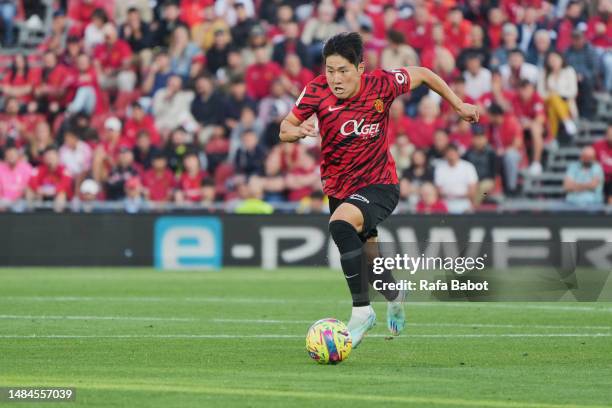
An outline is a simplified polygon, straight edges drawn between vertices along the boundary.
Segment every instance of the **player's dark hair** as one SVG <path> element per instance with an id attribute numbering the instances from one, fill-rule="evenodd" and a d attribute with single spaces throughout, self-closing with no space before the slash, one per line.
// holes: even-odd
<path id="1" fill-rule="evenodd" d="M 345 32 L 336 35 L 328 39 L 323 49 L 323 60 L 332 55 L 338 55 L 346 59 L 357 67 L 362 62 L 363 52 L 363 41 L 361 35 L 356 32 Z"/>

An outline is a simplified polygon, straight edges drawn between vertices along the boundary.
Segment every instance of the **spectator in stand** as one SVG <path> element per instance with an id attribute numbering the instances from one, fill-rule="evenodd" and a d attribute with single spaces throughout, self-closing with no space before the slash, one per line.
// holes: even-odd
<path id="1" fill-rule="evenodd" d="M 205 142 L 204 151 L 207 161 L 207 169 L 210 174 L 215 174 L 216 168 L 221 164 L 227 161 L 229 156 L 230 143 L 225 130 L 226 129 L 222 126 L 217 125 L 212 127 L 210 134 L 210 138 Z M 202 143 L 202 135 L 200 135 L 200 140 Z"/>
<path id="2" fill-rule="evenodd" d="M 570 0 L 565 9 L 565 15 L 558 23 L 555 30 L 557 36 L 556 45 L 556 49 L 560 52 L 566 52 L 572 41 L 573 32 L 583 20 L 583 2 L 579 0 Z"/>
<path id="3" fill-rule="evenodd" d="M 194 98 L 194 93 L 191 91 L 186 91 L 182 90 L 183 81 L 180 75 L 174 74 L 168 78 L 166 87 L 161 89 L 156 92 L 153 98 L 153 111 L 156 127 L 164 139 L 167 139 L 168 134 L 174 129 L 180 126 L 196 126 L 195 120 L 191 114 L 190 109 L 191 104 Z"/>
<path id="4" fill-rule="evenodd" d="M 577 127 L 574 121 L 578 116 L 578 109 L 576 103 L 576 99 L 578 92 L 578 82 L 576 72 L 571 66 L 567 66 L 561 54 L 553 50 L 547 55 L 545 67 L 540 73 L 538 83 L 538 93 L 545 99 L 547 112 L 547 116 L 550 134 L 554 137 L 558 136 L 560 123 L 562 124 L 566 133 L 572 136 L 577 133 Z"/>
<path id="5" fill-rule="evenodd" d="M 83 40 L 84 51 L 91 54 L 98 45 L 104 43 L 105 38 L 104 27 L 109 21 L 108 17 L 104 9 L 99 8 L 94 10 L 91 16 L 91 21 L 85 28 Z"/>
<path id="6" fill-rule="evenodd" d="M 143 21 L 142 16 L 142 11 L 137 7 L 132 6 L 128 8 L 126 22 L 120 27 L 120 38 L 128 44 L 132 52 L 137 55 L 138 59 L 139 65 L 142 68 L 149 66 L 152 58 L 151 47 L 152 49 L 152 34 L 149 27 L 149 24 Z"/>
<path id="7" fill-rule="evenodd" d="M 64 142 L 62 146 L 59 150 L 60 163 L 64 166 L 69 176 L 75 181 L 75 185 L 80 185 L 81 181 L 85 179 L 86 175 L 90 172 L 92 163 L 92 150 L 90 146 L 79 138 L 75 131 L 71 129 L 69 129 L 64 132 Z"/>
<path id="8" fill-rule="evenodd" d="M 397 20 L 394 24 L 393 29 L 403 33 L 406 39 L 406 43 L 415 48 L 416 52 L 421 52 L 432 45 L 432 36 L 433 20 L 426 6 L 417 4 L 414 9 L 414 14 L 409 20 Z"/>
<path id="9" fill-rule="evenodd" d="M 597 13 L 589 19 L 586 35 L 589 41 L 593 46 L 597 54 L 599 55 L 603 73 L 603 89 L 608 92 L 612 92 L 612 2 L 609 0 L 601 0 L 598 5 Z"/>
<path id="10" fill-rule="evenodd" d="M 285 184 L 287 191 L 287 199 L 292 202 L 300 201 L 309 196 L 316 190 L 320 189 L 320 175 L 315 158 L 308 151 L 302 151 L 298 158 L 296 165 L 289 171 L 285 178 Z"/>
<path id="11" fill-rule="evenodd" d="M 45 121 L 41 121 L 36 125 L 33 137 L 29 141 L 28 149 L 26 153 L 30 162 L 33 166 L 37 166 L 43 162 L 44 155 L 48 148 L 54 145 L 54 143 L 49 124 Z"/>
<path id="12" fill-rule="evenodd" d="M 389 111 L 389 121 L 387 129 L 387 137 L 389 141 L 389 145 L 393 146 L 395 143 L 398 135 L 407 135 L 410 124 L 410 119 L 405 114 L 405 106 L 403 100 L 400 98 L 396 98 L 393 102 Z"/>
<path id="13" fill-rule="evenodd" d="M 262 136 L 262 142 L 265 147 L 270 147 L 278 143 L 278 133 L 280 130 L 280 123 L 291 110 L 294 104 L 294 100 L 286 93 L 281 79 L 275 79 L 271 87 L 270 95 L 265 97 L 260 103 L 258 118 L 260 122 L 268 124 Z"/>
<path id="14" fill-rule="evenodd" d="M 249 181 L 249 184 L 259 183 L 263 188 L 265 200 L 269 202 L 281 202 L 285 200 L 284 194 L 286 189 L 285 180 L 286 174 L 295 163 L 299 154 L 298 152 L 304 148 L 302 145 L 292 145 L 284 144 L 275 146 L 270 152 L 266 158 L 263 176 L 252 176 Z M 294 162 L 288 163 L 287 156 Z"/>
<path id="15" fill-rule="evenodd" d="M 107 200 L 114 201 L 121 200 L 126 197 L 126 182 L 131 179 L 135 178 L 138 179 L 139 173 L 134 165 L 134 157 L 131 149 L 127 147 L 121 147 L 116 165 L 112 167 L 105 181 L 106 196 Z"/>
<path id="16" fill-rule="evenodd" d="M 595 149 L 591 146 L 587 146 L 582 149 L 579 162 L 571 163 L 568 167 L 563 185 L 566 192 L 566 202 L 580 206 L 585 206 L 598 204 L 602 204 L 604 199 L 603 194 L 604 174 L 601 165 L 597 162 Z"/>
<path id="17" fill-rule="evenodd" d="M 487 197 L 495 187 L 495 181 L 497 174 L 497 160 L 495 152 L 491 147 L 488 142 L 487 136 L 483 127 L 476 125 L 474 129 L 472 140 L 472 144 L 465 154 L 463 158 L 467 161 L 473 164 L 479 180 L 476 194 L 474 200 L 474 204 L 477 208 L 483 201 L 486 201 Z"/>
<path id="18" fill-rule="evenodd" d="M 299 208 L 295 211 L 300 214 L 329 214 L 329 206 L 328 208 L 326 197 L 323 192 L 319 190 L 315 190 L 309 197 L 306 197 L 301 200 Z"/>
<path id="19" fill-rule="evenodd" d="M 168 160 L 168 165 L 175 174 L 181 174 L 183 170 L 183 158 L 189 153 L 195 150 L 194 146 L 191 143 L 193 137 L 182 127 L 178 127 L 172 131 L 164 148 L 164 153 Z"/>
<path id="20" fill-rule="evenodd" d="M 180 75 L 186 82 L 189 78 L 193 78 L 199 74 L 202 68 L 202 51 L 195 43 L 191 42 L 188 29 L 184 25 L 179 25 L 172 31 L 172 39 L 167 52 L 170 57 L 170 64 L 173 74 Z"/>
<path id="21" fill-rule="evenodd" d="M 470 34 L 472 27 L 472 23 L 468 20 L 464 19 L 463 13 L 461 8 L 457 6 L 449 10 L 444 23 L 444 35 L 447 41 L 447 46 L 455 58 L 457 57 L 462 48 L 463 49 L 471 46 L 471 38 Z"/>
<path id="22" fill-rule="evenodd" d="M 249 108 L 253 111 L 256 111 L 256 102 L 247 94 L 245 81 L 241 78 L 233 78 L 230 84 L 229 93 L 224 104 L 224 110 L 226 118 L 225 125 L 230 129 L 234 129 L 239 124 L 244 108 Z"/>
<path id="23" fill-rule="evenodd" d="M 237 2 L 234 6 L 236 13 L 236 22 L 231 29 L 231 35 L 234 45 L 239 48 L 245 47 L 249 34 L 254 26 L 258 23 L 253 17 L 253 13 L 250 16 L 243 2 Z"/>
<path id="24" fill-rule="evenodd" d="M 519 36 L 520 40 L 519 47 L 526 55 L 533 49 L 534 45 L 533 41 L 535 33 L 540 27 L 538 23 L 539 14 L 537 8 L 532 6 L 527 6 L 524 10 L 524 15 L 522 21 L 518 26 L 519 32 Z"/>
<path id="25" fill-rule="evenodd" d="M 450 213 L 458 214 L 472 211 L 476 195 L 478 181 L 478 177 L 474 166 L 469 162 L 461 159 L 457 147 L 451 144 L 447 149 L 445 161 L 440 163 L 435 169 L 434 176 L 434 181 L 447 205 Z"/>
<path id="26" fill-rule="evenodd" d="M 17 11 L 17 0 L 4 0 L 0 2 L 0 15 L 2 22 L 3 33 L 2 42 L 3 47 L 9 48 L 13 46 L 15 41 L 14 38 L 14 21 Z"/>
<path id="27" fill-rule="evenodd" d="M 171 38 L 175 29 L 180 26 L 186 27 L 185 23 L 180 18 L 180 10 L 176 1 L 172 0 L 163 2 L 161 20 L 155 23 L 152 29 L 153 33 L 153 47 L 158 47 L 165 48 L 169 46 L 171 41 Z"/>
<path id="28" fill-rule="evenodd" d="M 92 172 L 94 180 L 101 182 L 107 179 L 109 170 L 113 168 L 117 162 L 119 154 L 122 148 L 129 148 L 129 144 L 123 144 L 121 136 L 122 125 L 120 120 L 115 117 L 108 117 L 104 123 L 104 128 L 100 136 L 99 142 L 95 148 L 92 165 Z"/>
<path id="29" fill-rule="evenodd" d="M 24 140 L 25 126 L 19 113 L 20 107 L 18 99 L 13 97 L 10 97 L 5 100 L 4 111 L 0 116 L 0 146 L 10 140 L 14 142 L 19 146 L 25 144 L 28 140 Z"/>
<path id="30" fill-rule="evenodd" d="M 437 103 L 432 97 L 427 96 L 422 98 L 419 104 L 418 117 L 410 121 L 410 127 L 408 131 L 408 135 L 413 145 L 419 149 L 427 149 L 433 145 L 433 135 L 437 129 L 443 129 L 444 127 L 443 119 L 439 117 L 440 109 Z"/>
<path id="31" fill-rule="evenodd" d="M 33 171 L 29 163 L 25 160 L 16 144 L 10 140 L 4 147 L 4 155 L 3 160 L 0 160 L 0 211 L 4 211 L 5 207 L 18 200 L 23 199 L 31 176 Z"/>
<path id="32" fill-rule="evenodd" d="M 202 75 L 195 79 L 195 90 L 196 94 L 191 103 L 191 114 L 206 134 L 203 140 L 207 140 L 208 136 L 211 131 L 211 126 L 224 124 L 225 118 L 225 114 L 223 109 L 224 101 L 220 93 L 216 90 L 211 77 L 206 75 Z"/>
<path id="33" fill-rule="evenodd" d="M 419 200 L 416 206 L 416 213 L 421 214 L 444 214 L 448 213 L 448 208 L 446 204 L 439 196 L 438 191 L 432 183 L 426 181 L 419 189 Z"/>
<path id="34" fill-rule="evenodd" d="M 308 69 L 302 66 L 300 59 L 296 54 L 287 54 L 285 59 L 283 76 L 281 78 L 286 91 L 288 94 L 297 99 L 307 84 L 314 78 L 314 74 Z"/>
<path id="35" fill-rule="evenodd" d="M 255 131 L 248 129 L 242 132 L 240 146 L 235 153 L 234 162 L 234 167 L 237 174 L 244 175 L 247 179 L 253 175 L 264 175 L 264 165 L 266 152 L 258 142 L 258 137 Z"/>
<path id="36" fill-rule="evenodd" d="M 85 54 L 80 54 L 77 59 L 76 64 L 77 71 L 70 79 L 69 86 L 74 97 L 67 107 L 67 111 L 72 114 L 83 112 L 90 115 L 95 111 L 99 102 L 99 86 L 96 73 L 91 64 L 89 56 Z"/>
<path id="37" fill-rule="evenodd" d="M 387 34 L 388 46 L 383 49 L 381 56 L 381 68 L 389 70 L 399 68 L 397 67 L 411 66 L 419 65 L 419 57 L 415 50 L 410 45 L 406 44 L 405 37 L 401 32 L 393 30 L 389 30 Z"/>
<path id="38" fill-rule="evenodd" d="M 261 184 L 251 183 L 247 185 L 243 183 L 239 189 L 240 198 L 242 199 L 235 208 L 235 212 L 238 214 L 257 214 L 266 215 L 274 213 L 274 207 L 264 200 L 264 194 L 265 192 Z"/>
<path id="39" fill-rule="evenodd" d="M 243 63 L 241 50 L 230 46 L 227 56 L 227 62 L 226 66 L 219 68 L 216 74 L 216 79 L 219 85 L 225 88 L 236 78 L 243 78 L 246 71 L 246 65 Z"/>
<path id="40" fill-rule="evenodd" d="M 503 173 L 504 188 L 506 195 L 515 196 L 518 192 L 518 179 L 520 166 L 524 158 L 523 151 L 524 151 L 523 134 L 521 125 L 517 117 L 510 112 L 504 112 L 500 105 L 493 103 L 488 110 L 490 122 L 488 132 L 488 137 L 497 156 L 502 164 Z"/>
<path id="41" fill-rule="evenodd" d="M 593 93 L 599 71 L 599 67 L 597 54 L 593 48 L 587 41 L 585 37 L 586 26 L 580 23 L 577 28 L 572 33 L 572 39 L 570 48 L 565 52 L 565 59 L 568 65 L 574 68 L 577 74 L 578 80 L 578 91 L 577 104 L 579 109 L 580 115 L 587 118 L 593 118 L 596 108 Z"/>
<path id="42" fill-rule="evenodd" d="M 46 51 L 43 57 L 43 67 L 40 84 L 34 89 L 34 93 L 43 112 L 47 112 L 53 114 L 59 113 L 68 104 L 67 95 L 67 79 L 70 74 L 69 69 L 62 64 L 58 63 L 58 59 L 55 53 L 51 51 Z"/>
<path id="43" fill-rule="evenodd" d="M 209 178 L 208 174 L 203 170 L 202 170 L 198 156 L 195 152 L 189 152 L 184 156 L 183 161 L 184 170 L 180 176 L 175 194 L 175 201 L 178 203 L 199 203 L 205 201 L 214 201 L 214 189 L 212 200 L 210 196 L 210 192 L 205 193 L 204 184 Z"/>
<path id="44" fill-rule="evenodd" d="M 224 30 L 220 29 L 214 33 L 214 42 L 211 48 L 206 52 L 206 68 L 208 72 L 214 76 L 218 75 L 218 70 L 227 66 L 228 64 L 228 56 L 231 49 L 231 43 L 232 39 L 228 33 Z"/>
<path id="45" fill-rule="evenodd" d="M 70 68 L 76 69 L 78 56 L 84 52 L 81 38 L 75 35 L 69 35 L 67 38 L 66 48 L 63 51 L 59 57 L 59 62 Z"/>
<path id="46" fill-rule="evenodd" d="M 259 101 L 270 94 L 272 83 L 282 75 L 282 68 L 276 63 L 270 60 L 269 54 L 265 46 L 260 46 L 255 48 L 254 52 L 255 58 L 255 63 L 249 66 L 246 71 L 245 81 L 248 95 L 255 100 Z"/>
<path id="47" fill-rule="evenodd" d="M 272 60 L 278 64 L 283 65 L 288 55 L 293 54 L 298 56 L 302 66 L 307 67 L 311 67 L 309 54 L 306 45 L 301 40 L 299 36 L 300 31 L 297 22 L 292 21 L 284 24 L 283 29 L 283 39 L 274 45 Z"/>
<path id="48" fill-rule="evenodd" d="M 330 37 L 343 31 L 343 27 L 334 22 L 336 11 L 334 5 L 328 2 L 321 2 L 317 8 L 316 16 L 309 18 L 303 28 L 301 39 L 304 44 L 308 47 L 309 59 L 312 63 L 314 67 L 318 67 L 322 62 L 322 57 L 321 53 L 323 48 L 324 42 Z"/>
<path id="49" fill-rule="evenodd" d="M 474 100 L 478 100 L 483 95 L 491 92 L 491 86 L 492 74 L 488 69 L 482 66 L 482 60 L 478 54 L 474 53 L 466 57 L 466 70 L 463 74 L 465 87 L 465 94 Z"/>
<path id="50" fill-rule="evenodd" d="M 529 63 L 534 65 L 540 69 L 545 66 L 548 53 L 550 53 L 553 49 L 551 45 L 551 37 L 549 31 L 545 29 L 540 29 L 535 32 L 533 39 L 533 46 L 528 50 L 526 60 Z"/>
<path id="51" fill-rule="evenodd" d="M 229 0 L 217 0 L 215 3 L 215 12 L 217 16 L 222 17 L 230 26 L 234 26 L 237 23 L 239 11 L 237 5 L 241 4 L 247 17 L 251 17 L 255 16 L 255 6 L 253 0 L 241 0 L 237 1 Z"/>
<path id="52" fill-rule="evenodd" d="M 132 214 L 137 213 L 144 209 L 148 208 L 143 198 L 143 189 L 141 181 L 138 177 L 134 176 L 126 180 L 124 184 L 123 183 L 124 189 L 123 194 L 120 200 L 123 200 L 124 209 L 128 213 Z"/>
<path id="53" fill-rule="evenodd" d="M 434 25 L 432 30 L 433 46 L 422 51 L 421 56 L 421 64 L 425 67 L 430 69 L 438 73 L 444 78 L 449 79 L 455 68 L 455 59 L 451 50 L 446 45 L 444 27 L 440 24 Z"/>
<path id="54" fill-rule="evenodd" d="M 6 75 L 4 76 L 0 85 L 0 92 L 5 98 L 9 97 L 16 98 L 22 104 L 26 104 L 32 100 L 34 88 L 40 80 L 40 70 L 36 69 L 30 67 L 27 58 L 24 54 L 17 54 L 13 57 L 13 61 Z"/>
<path id="55" fill-rule="evenodd" d="M 249 106 L 245 106 L 242 110 L 239 122 L 232 130 L 230 134 L 230 158 L 233 159 L 241 143 L 242 134 L 246 131 L 254 131 L 259 141 L 264 131 L 264 124 L 257 118 L 254 110 Z"/>
<path id="56" fill-rule="evenodd" d="M 79 194 L 74 197 L 71 204 L 71 211 L 76 212 L 91 213 L 95 210 L 94 203 L 96 201 L 98 201 L 98 196 L 100 192 L 100 186 L 95 180 L 91 179 L 85 179 L 80 185 L 78 189 Z"/>
<path id="57" fill-rule="evenodd" d="M 53 202 L 53 209 L 57 212 L 62 212 L 65 208 L 67 200 L 70 198 L 72 190 L 72 180 L 59 161 L 58 149 L 54 146 L 50 146 L 44 151 L 43 163 L 35 169 L 29 181 L 28 188 L 26 192 L 27 198 L 31 205 L 35 201 L 49 201 Z"/>
<path id="58" fill-rule="evenodd" d="M 461 50 L 457 58 L 457 68 L 461 71 L 465 71 L 467 68 L 467 58 L 473 55 L 478 56 L 482 66 L 488 66 L 491 55 L 488 46 L 486 45 L 484 29 L 478 25 L 473 25 L 470 32 L 470 39 L 471 45 L 468 47 Z"/>
<path id="59" fill-rule="evenodd" d="M 145 77 L 142 84 L 141 89 L 144 95 L 153 96 L 159 90 L 165 87 L 169 79 L 173 74 L 171 68 L 169 55 L 165 52 L 159 52 L 153 59 L 152 64 Z"/>
<path id="60" fill-rule="evenodd" d="M 449 134 L 443 129 L 439 129 L 434 132 L 433 144 L 427 152 L 427 159 L 430 164 L 435 168 L 439 163 L 445 160 L 446 151 L 450 143 Z"/>
<path id="61" fill-rule="evenodd" d="M 410 166 L 402 172 L 400 180 L 400 197 L 414 201 L 416 201 L 416 197 L 418 193 L 420 186 L 427 182 L 433 182 L 434 178 L 434 168 L 428 163 L 425 151 L 418 149 L 412 153 Z"/>
<path id="62" fill-rule="evenodd" d="M 490 64 L 492 69 L 496 69 L 508 63 L 509 52 L 518 48 L 518 30 L 514 24 L 510 23 L 504 23 L 502 31 L 502 43 L 500 47 L 496 48 L 492 56 Z"/>
<path id="63" fill-rule="evenodd" d="M 118 38 L 117 31 L 113 24 L 108 23 L 103 27 L 104 38 L 104 42 L 96 46 L 93 51 L 94 59 L 94 64 L 100 85 L 104 90 L 117 90 L 120 92 L 131 92 L 135 87 L 136 79 L 136 75 L 132 68 L 132 52 L 128 43 Z"/>
<path id="64" fill-rule="evenodd" d="M 538 75 L 538 71 L 537 67 L 526 62 L 525 61 L 524 52 L 517 48 L 510 51 L 508 57 L 508 63 L 501 66 L 499 69 L 501 75 L 503 87 L 506 90 L 518 91 L 521 81 L 526 80 L 533 84 L 537 84 Z"/>
<path id="65" fill-rule="evenodd" d="M 125 2 L 119 1 L 115 2 L 114 7 L 114 20 L 118 25 L 130 20 L 130 13 L 136 10 L 141 20 L 148 25 L 153 21 L 153 11 L 148 0 L 130 0 Z"/>
<path id="66" fill-rule="evenodd" d="M 176 186 L 176 181 L 173 173 L 168 167 L 166 158 L 162 153 L 157 153 L 152 158 L 152 164 L 151 168 L 145 171 L 142 178 L 143 192 L 145 199 L 158 203 L 165 203 L 171 201 L 174 194 L 174 190 Z"/>
<path id="67" fill-rule="evenodd" d="M 605 201 L 608 205 L 612 205 L 612 124 L 609 123 L 607 129 L 605 137 L 594 144 L 593 147 L 596 153 L 596 157 L 603 170 L 605 179 L 604 192 Z"/>
<path id="68" fill-rule="evenodd" d="M 524 134 L 531 142 L 531 155 L 532 161 L 529 170 L 532 175 L 539 175 L 542 171 L 541 161 L 544 142 L 544 137 L 546 122 L 546 118 L 544 102 L 535 90 L 535 85 L 531 82 L 523 79 L 520 83 L 518 91 L 513 98 L 511 102 L 513 110 L 522 126 Z"/>
<path id="69" fill-rule="evenodd" d="M 501 8 L 497 7 L 493 7 L 488 10 L 487 27 L 487 37 L 489 46 L 491 50 L 496 50 L 502 45 L 503 31 L 504 25 L 506 21 L 506 17 Z"/>
<path id="70" fill-rule="evenodd" d="M 152 144 L 156 146 L 161 146 L 161 139 L 155 126 L 154 119 L 151 115 L 147 114 L 139 102 L 134 102 L 131 106 L 130 113 L 126 120 L 125 124 L 123 128 L 122 140 L 124 144 L 130 147 L 134 147 L 136 145 L 139 132 L 146 131 Z"/>
<path id="71" fill-rule="evenodd" d="M 470 123 L 461 119 L 462 118 L 457 118 L 455 123 L 451 126 L 451 132 L 449 135 L 450 144 L 451 143 L 455 144 L 458 148 L 461 154 L 464 154 L 471 145 L 472 143 L 473 131 L 472 127 Z"/>
<path id="72" fill-rule="evenodd" d="M 159 146 L 152 144 L 151 137 L 148 131 L 143 129 L 138 131 L 136 144 L 133 149 L 135 163 L 139 168 L 139 170 L 142 174 L 143 170 L 148 170 L 151 166 L 153 158 L 156 154 L 160 152 Z"/>

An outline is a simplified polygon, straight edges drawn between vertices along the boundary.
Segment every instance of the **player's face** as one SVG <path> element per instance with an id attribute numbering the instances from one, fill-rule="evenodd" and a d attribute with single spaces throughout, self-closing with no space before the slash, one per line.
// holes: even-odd
<path id="1" fill-rule="evenodd" d="M 364 71 L 364 62 L 360 63 L 357 67 L 345 58 L 338 55 L 332 55 L 327 57 L 325 62 L 326 66 L 326 76 L 328 84 L 333 94 L 339 99 L 346 99 L 355 95 L 359 90 L 362 75 Z"/>

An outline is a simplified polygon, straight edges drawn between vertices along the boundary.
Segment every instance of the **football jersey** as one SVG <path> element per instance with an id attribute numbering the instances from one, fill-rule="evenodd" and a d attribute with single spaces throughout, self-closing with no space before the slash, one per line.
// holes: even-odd
<path id="1" fill-rule="evenodd" d="M 345 99 L 337 99 L 329 88 L 325 75 L 318 76 L 307 85 L 298 99 L 292 111 L 299 120 L 305 121 L 314 114 L 318 120 L 319 131 L 321 135 L 321 174 L 323 189 L 327 195 L 340 199 L 344 199 L 363 187 L 374 184 L 397 184 L 398 180 L 394 161 L 389 150 L 388 127 L 390 106 L 395 98 L 410 91 L 410 77 L 405 67 L 390 71 L 379 69 L 362 74 L 360 88 L 355 96 Z"/>

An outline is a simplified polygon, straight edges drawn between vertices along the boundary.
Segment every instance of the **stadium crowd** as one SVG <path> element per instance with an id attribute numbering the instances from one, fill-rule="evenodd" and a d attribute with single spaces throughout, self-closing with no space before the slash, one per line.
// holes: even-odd
<path id="1" fill-rule="evenodd" d="M 423 87 L 397 100 L 391 108 L 389 138 L 401 180 L 401 199 L 419 213 L 467 212 L 494 203 L 493 198 L 520 195 L 521 169 L 533 175 L 541 173 L 544 152 L 568 141 L 577 131 L 577 120 L 595 115 L 594 92 L 612 92 L 612 0 L 577 1 L 513 0 L 358 0 L 313 2 L 298 0 L 187 0 L 158 2 L 146 0 L 67 0 L 55 2 L 48 35 L 36 49 L 22 49 L 0 56 L 0 208 L 13 208 L 15 203 L 48 202 L 56 210 L 92 211 L 94 201 L 121 202 L 129 212 L 168 204 L 214 208 L 220 202 L 233 212 L 272 213 L 274 203 L 292 202 L 303 212 L 325 212 L 318 171 L 319 140 L 309 138 L 295 144 L 278 144 L 279 125 L 307 83 L 322 72 L 321 48 L 326 38 L 341 31 L 358 31 L 364 37 L 366 70 L 422 64 L 440 74 L 465 101 L 479 105 L 482 123 L 473 126 L 459 120 L 450 107 Z M 609 125 L 606 137 L 582 152 L 581 163 L 570 167 L 564 185 L 569 201 L 581 204 L 612 203 L 612 129 Z M 3 50 L 16 46 L 15 14 L 26 20 L 36 15 L 36 1 L 0 1 Z"/>

